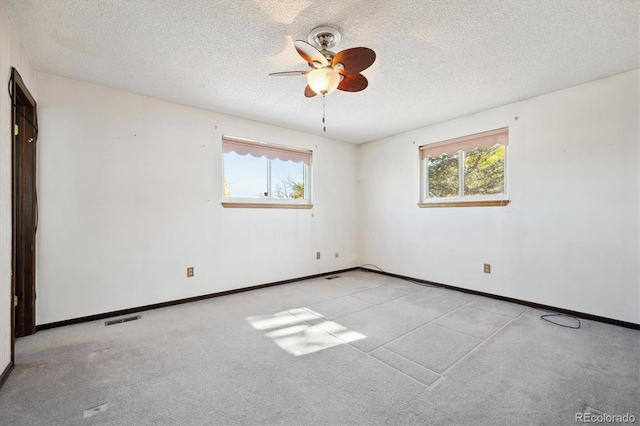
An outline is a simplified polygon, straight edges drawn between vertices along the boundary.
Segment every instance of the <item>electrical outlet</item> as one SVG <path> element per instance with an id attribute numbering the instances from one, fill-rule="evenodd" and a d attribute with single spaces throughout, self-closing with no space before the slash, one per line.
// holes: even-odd
<path id="1" fill-rule="evenodd" d="M 193 277 L 194 275 L 194 267 L 187 267 L 187 277 Z"/>
<path id="2" fill-rule="evenodd" d="M 484 273 L 490 274 L 491 272 L 491 265 L 489 264 L 484 264 Z"/>
<path id="3" fill-rule="evenodd" d="M 320 259 L 321 257 L 321 253 L 318 251 L 316 254 L 316 259 Z"/>

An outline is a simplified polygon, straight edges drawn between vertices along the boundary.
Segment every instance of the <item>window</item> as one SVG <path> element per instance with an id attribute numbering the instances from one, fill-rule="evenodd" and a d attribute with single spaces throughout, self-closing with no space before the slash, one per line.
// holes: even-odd
<path id="1" fill-rule="evenodd" d="M 312 153 L 311 151 L 223 136 L 222 144 L 223 158 L 223 207 L 260 207 L 283 208 L 311 208 L 310 197 L 310 173 Z"/>
<path id="2" fill-rule="evenodd" d="M 422 163 L 422 193 L 420 207 L 492 206 L 508 204 L 505 179 L 506 147 L 508 143 L 508 128 L 495 130 L 422 146 L 420 148 L 420 156 Z"/>

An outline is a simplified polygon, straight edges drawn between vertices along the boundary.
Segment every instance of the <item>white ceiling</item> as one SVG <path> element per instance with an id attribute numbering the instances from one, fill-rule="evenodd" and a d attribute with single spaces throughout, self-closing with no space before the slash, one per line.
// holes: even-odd
<path id="1" fill-rule="evenodd" d="M 304 98 L 305 77 L 268 77 L 271 72 L 306 69 L 307 65 L 294 50 L 293 40 L 304 39 L 315 26 L 330 25 L 340 30 L 343 39 L 334 51 L 360 46 L 372 48 L 378 54 L 375 64 L 363 73 L 371 82 L 365 91 L 357 93 L 335 92 L 327 97 L 327 137 L 358 143 L 373 140 L 634 69 L 639 68 L 639 0 L 623 0 L 289 0 L 1 0 L 36 70 L 311 133 L 322 134 L 322 98 Z"/>

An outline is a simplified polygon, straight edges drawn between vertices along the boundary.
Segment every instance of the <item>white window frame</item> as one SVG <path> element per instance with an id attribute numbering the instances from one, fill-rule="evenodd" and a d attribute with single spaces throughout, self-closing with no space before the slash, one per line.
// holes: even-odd
<path id="1" fill-rule="evenodd" d="M 231 208 L 297 208 L 304 209 L 313 207 L 311 195 L 313 190 L 311 184 L 313 151 L 281 145 L 234 137 L 222 135 L 222 145 L 227 141 L 243 144 L 250 148 L 252 144 L 257 150 L 266 149 L 273 151 L 279 151 L 297 156 L 308 156 L 308 164 L 304 162 L 304 199 L 293 199 L 249 197 L 224 197 L 225 190 L 224 185 L 225 172 L 224 165 L 224 150 L 221 159 L 222 165 L 221 169 L 222 173 L 222 207 Z M 267 194 L 272 195 L 271 168 L 271 162 L 273 159 L 267 157 Z"/>
<path id="2" fill-rule="evenodd" d="M 508 140 L 504 143 L 499 144 L 505 147 L 504 160 L 503 193 L 495 194 L 464 195 L 464 184 L 465 164 L 466 154 L 472 150 L 460 150 L 456 151 L 458 155 L 458 162 L 459 194 L 463 194 L 453 197 L 429 197 L 428 166 L 428 156 L 421 158 L 420 175 L 420 202 L 417 204 L 421 207 L 463 207 L 468 206 L 472 207 L 477 206 L 506 206 L 510 201 L 508 193 L 508 168 L 509 164 L 508 155 Z M 420 149 L 432 146 L 445 146 L 460 142 L 462 140 L 469 140 L 499 131 L 506 131 L 508 136 L 508 128 L 503 128 L 435 143 L 421 146 Z"/>

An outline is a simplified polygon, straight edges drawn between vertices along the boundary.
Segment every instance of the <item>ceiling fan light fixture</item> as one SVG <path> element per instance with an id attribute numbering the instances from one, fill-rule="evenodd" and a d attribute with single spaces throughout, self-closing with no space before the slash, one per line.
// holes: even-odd
<path id="1" fill-rule="evenodd" d="M 311 98 L 321 94 L 323 107 L 323 131 L 326 132 L 325 108 L 325 97 L 337 89 L 346 92 L 358 92 L 364 90 L 368 85 L 368 81 L 360 72 L 372 65 L 376 57 L 375 52 L 371 49 L 363 47 L 357 47 L 343 50 L 337 53 L 328 50 L 340 41 L 340 33 L 335 29 L 328 27 L 320 27 L 315 29 L 309 34 L 308 43 L 302 40 L 295 40 L 294 47 L 303 60 L 311 67 L 311 71 L 295 71 L 271 73 L 270 75 L 282 76 L 297 75 L 306 75 L 308 84 L 305 88 L 304 93 L 305 97 Z"/>
<path id="2" fill-rule="evenodd" d="M 312 70 L 312 71 L 307 74 L 307 80 L 310 88 L 318 95 L 327 95 L 334 91 L 340 83 L 341 79 L 339 72 L 330 67 L 325 67 Z"/>

